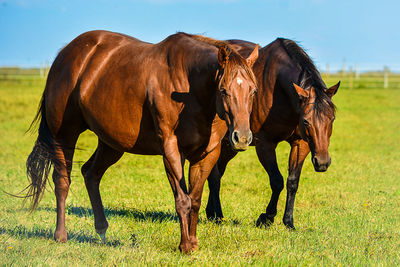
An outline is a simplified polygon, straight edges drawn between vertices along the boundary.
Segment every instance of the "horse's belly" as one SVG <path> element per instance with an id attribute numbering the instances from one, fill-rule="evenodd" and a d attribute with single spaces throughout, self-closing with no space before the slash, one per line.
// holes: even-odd
<path id="1" fill-rule="evenodd" d="M 132 153 L 153 155 L 156 154 L 161 154 L 160 141 L 155 129 L 153 119 L 150 112 L 142 99 L 132 98 L 124 99 L 118 96 L 111 95 L 116 92 L 109 92 L 107 97 L 100 97 L 100 89 L 96 95 L 90 99 L 81 98 L 81 109 L 87 124 L 92 131 L 104 142 L 115 149 L 120 151 Z"/>
<path id="2" fill-rule="evenodd" d="M 160 140 L 155 131 L 151 125 L 145 125 L 149 123 L 143 121 L 149 119 L 142 117 L 142 122 L 134 120 L 135 121 L 128 121 L 124 124 L 113 124 L 113 128 L 108 125 L 89 125 L 90 129 L 104 142 L 115 149 L 120 151 L 137 154 L 150 155 L 158 155 L 162 153 L 160 144 Z"/>
<path id="3" fill-rule="evenodd" d="M 162 141 L 157 132 L 154 126 L 153 119 L 149 116 L 144 116 L 141 122 L 139 132 L 135 143 L 132 147 L 127 150 L 127 152 L 136 154 L 149 155 L 162 155 Z"/>

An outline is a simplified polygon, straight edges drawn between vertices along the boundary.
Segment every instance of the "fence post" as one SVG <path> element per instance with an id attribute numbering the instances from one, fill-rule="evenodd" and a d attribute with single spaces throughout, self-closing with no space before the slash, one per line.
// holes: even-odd
<path id="1" fill-rule="evenodd" d="M 355 71 L 355 80 L 359 80 L 360 76 L 359 71 L 359 66 L 360 65 L 356 64 Z"/>
<path id="2" fill-rule="evenodd" d="M 386 65 L 384 68 L 384 87 L 385 89 L 388 88 L 389 82 L 389 69 Z"/>
<path id="3" fill-rule="evenodd" d="M 342 75 L 343 78 L 346 74 L 346 61 L 344 58 L 343 60 Z"/>
<path id="4" fill-rule="evenodd" d="M 350 65 L 349 72 L 349 89 L 353 89 L 353 71 L 351 66 Z"/>

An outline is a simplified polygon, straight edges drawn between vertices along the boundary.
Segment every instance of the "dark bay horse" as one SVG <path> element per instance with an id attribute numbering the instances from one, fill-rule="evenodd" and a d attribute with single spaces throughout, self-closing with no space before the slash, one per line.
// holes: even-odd
<path id="1" fill-rule="evenodd" d="M 256 222 L 258 226 L 267 225 L 273 222 L 277 212 L 277 204 L 279 196 L 284 187 L 284 181 L 277 164 L 275 150 L 278 143 L 286 140 L 291 146 L 289 161 L 289 174 L 287 180 L 287 193 L 286 206 L 283 221 L 288 228 L 294 229 L 293 220 L 293 208 L 303 162 L 311 150 L 312 162 L 316 171 L 321 172 L 326 171 L 331 162 L 328 149 L 335 113 L 335 106 L 331 99 L 338 89 L 341 82 L 331 87 L 327 88 L 315 66 L 304 50 L 293 41 L 286 39 L 279 38 L 270 44 L 259 50 L 259 57 L 253 67 L 258 83 L 259 89 L 254 99 L 253 108 L 251 116 L 251 128 L 254 135 L 254 143 L 259 160 L 268 173 L 272 190 L 272 195 L 265 213 L 261 214 Z M 219 195 L 220 181 L 227 164 L 237 153 L 229 147 L 226 139 L 222 143 L 222 151 L 217 164 L 213 169 L 208 179 L 210 191 L 206 212 L 208 218 L 218 220 L 223 218 Z M 243 55 L 248 55 L 255 46 L 252 42 L 238 40 L 228 41 Z"/>
<path id="2" fill-rule="evenodd" d="M 51 166 L 54 168 L 53 175 L 57 205 L 57 220 L 55 239 L 64 243 L 67 239 L 65 224 L 65 203 L 71 182 L 70 176 L 75 145 L 80 134 L 88 128 L 98 136 L 98 147 L 92 156 L 81 168 L 93 210 L 96 230 L 104 242 L 108 225 L 100 195 L 99 186 L 102 176 L 108 168 L 120 159 L 124 152 L 149 155 L 162 155 L 165 168 L 175 199 L 175 207 L 180 220 L 181 234 L 180 249 L 185 253 L 197 248 L 196 229 L 200 204 L 204 183 L 219 156 L 221 140 L 229 129 L 231 148 L 244 151 L 252 141 L 249 119 L 256 87 L 256 80 L 251 68 L 258 56 L 258 47 L 246 59 L 241 56 L 227 43 L 202 36 L 179 33 L 170 36 L 158 44 L 150 44 L 125 35 L 104 31 L 93 31 L 82 34 L 60 51 L 50 70 L 38 113 L 34 122 L 40 120 L 39 135 L 32 151 L 27 160 L 27 173 L 32 182 L 27 196 L 32 196 L 32 209 L 36 208 L 44 190 Z M 189 179 L 189 191 L 186 186 L 183 166 L 186 159 L 190 162 Z"/>

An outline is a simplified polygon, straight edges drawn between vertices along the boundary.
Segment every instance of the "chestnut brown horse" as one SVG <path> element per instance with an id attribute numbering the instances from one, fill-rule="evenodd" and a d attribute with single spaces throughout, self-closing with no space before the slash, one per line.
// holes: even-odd
<path id="1" fill-rule="evenodd" d="M 179 33 L 170 36 L 158 44 L 150 44 L 125 35 L 104 31 L 93 31 L 82 34 L 61 50 L 51 67 L 36 120 L 40 120 L 39 133 L 36 143 L 27 161 L 27 173 L 31 180 L 29 195 L 33 197 L 33 209 L 37 206 L 46 184 L 51 166 L 54 167 L 53 178 L 57 203 L 57 223 L 54 238 L 62 243 L 68 239 L 65 224 L 65 203 L 71 182 L 70 176 L 75 145 L 80 134 L 88 128 L 98 136 L 98 146 L 95 152 L 82 168 L 82 172 L 93 210 L 96 230 L 104 242 L 108 226 L 99 190 L 100 181 L 106 170 L 121 158 L 124 152 L 149 155 L 162 155 L 165 168 L 175 199 L 175 207 L 180 220 L 181 234 L 180 249 L 185 253 L 197 248 L 196 228 L 204 183 L 219 156 L 221 140 L 229 129 L 231 148 L 244 151 L 252 140 L 249 119 L 256 86 L 256 80 L 251 68 L 258 55 L 258 47 L 245 60 L 227 43 L 202 36 Z M 186 186 L 183 166 L 186 159 L 190 162 L 189 179 L 189 191 Z"/>
<path id="2" fill-rule="evenodd" d="M 251 128 L 254 135 L 254 143 L 259 160 L 268 173 L 272 190 L 272 195 L 265 213 L 261 214 L 256 222 L 258 226 L 267 225 L 273 222 L 277 212 L 277 204 L 279 196 L 284 187 L 284 181 L 277 164 L 275 150 L 278 143 L 286 140 L 291 146 L 289 161 L 289 175 L 287 179 L 287 193 L 286 206 L 283 221 L 288 228 L 294 229 L 293 220 L 293 208 L 303 162 L 311 150 L 313 164 L 316 171 L 321 172 L 326 171 L 331 162 L 328 149 L 335 113 L 335 106 L 330 98 L 338 91 L 340 83 L 328 88 L 326 86 L 312 61 L 302 48 L 293 41 L 286 39 L 279 38 L 270 44 L 260 49 L 258 59 L 253 67 L 259 86 L 259 90 L 254 98 L 253 108 L 251 116 Z M 220 181 L 227 164 L 236 154 L 228 145 L 225 139 L 222 143 L 222 151 L 217 164 L 212 171 L 208 179 L 210 191 L 206 212 L 209 219 L 215 219 L 219 220 L 223 218 L 219 195 Z M 255 46 L 253 43 L 239 40 L 231 40 L 230 43 L 243 55 L 249 54 Z"/>

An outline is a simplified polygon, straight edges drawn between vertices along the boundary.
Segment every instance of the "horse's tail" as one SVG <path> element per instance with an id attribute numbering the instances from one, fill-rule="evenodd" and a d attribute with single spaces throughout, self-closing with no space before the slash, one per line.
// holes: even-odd
<path id="1" fill-rule="evenodd" d="M 24 198 L 31 198 L 31 211 L 36 209 L 43 195 L 49 176 L 51 168 L 56 159 L 55 154 L 55 148 L 56 144 L 49 129 L 46 118 L 45 103 L 45 96 L 43 94 L 38 111 L 29 129 L 40 120 L 40 123 L 38 131 L 38 137 L 32 151 L 28 157 L 26 162 L 27 176 L 30 183 L 27 188 L 28 191 Z"/>

